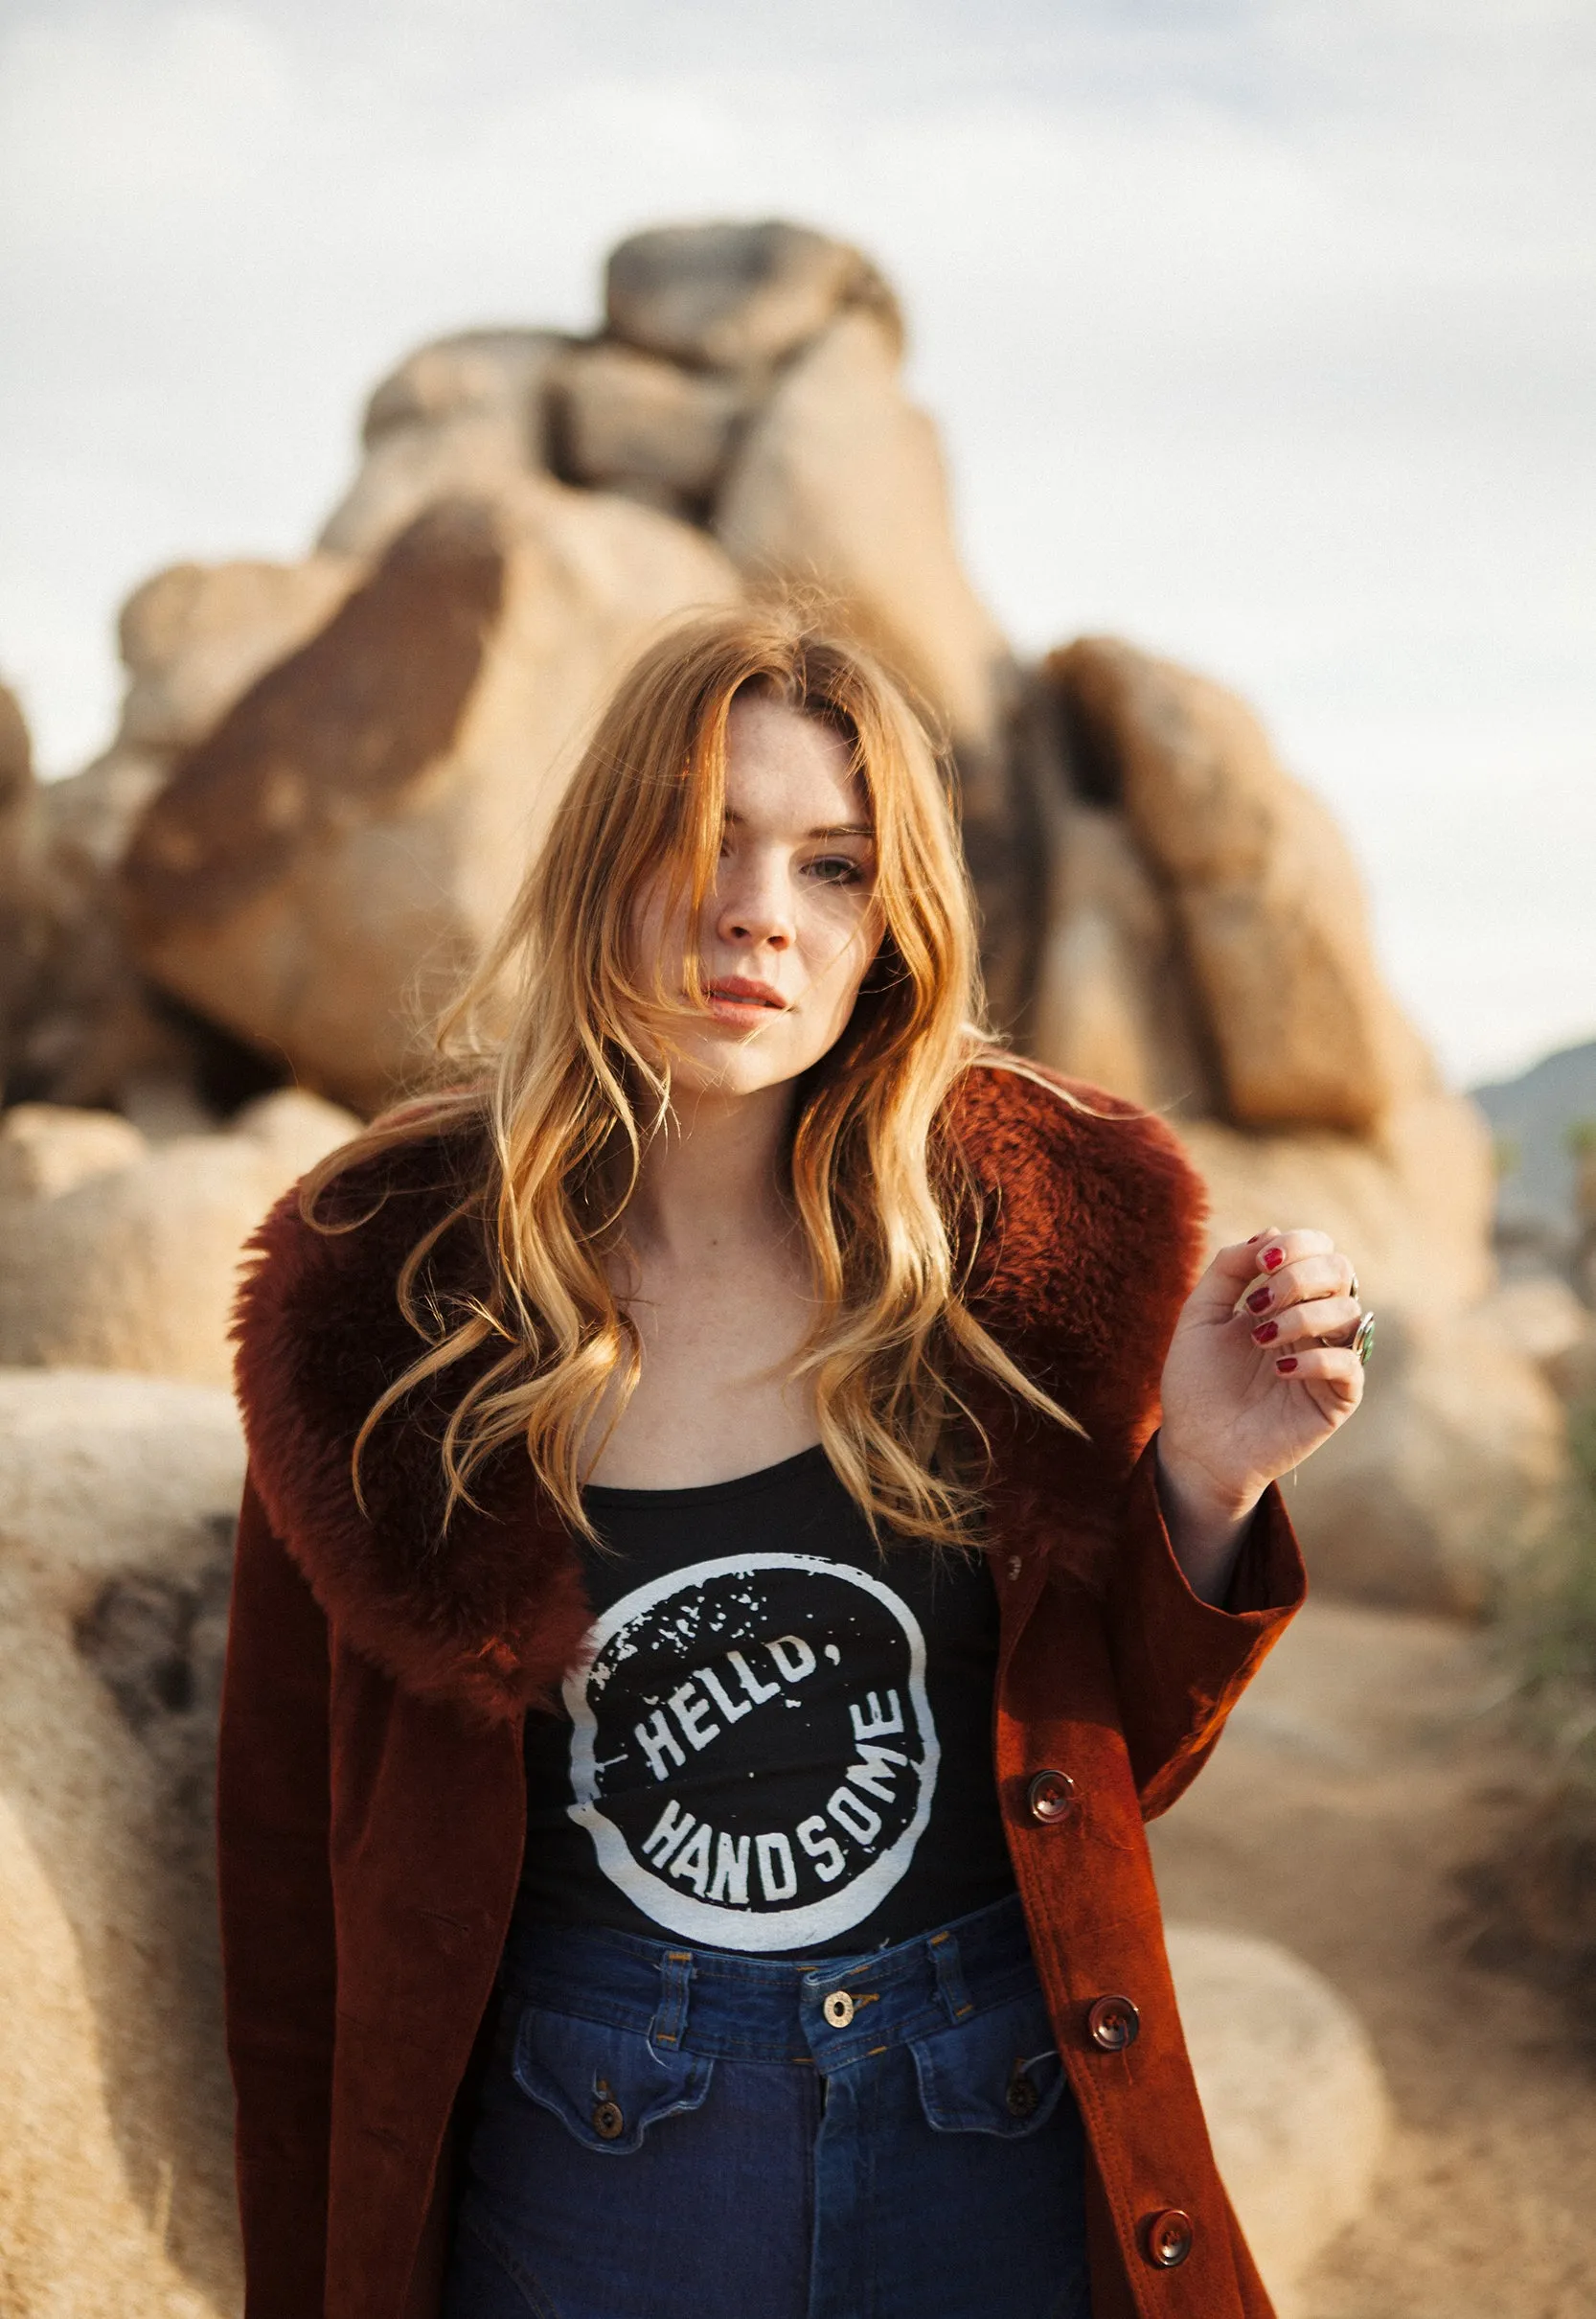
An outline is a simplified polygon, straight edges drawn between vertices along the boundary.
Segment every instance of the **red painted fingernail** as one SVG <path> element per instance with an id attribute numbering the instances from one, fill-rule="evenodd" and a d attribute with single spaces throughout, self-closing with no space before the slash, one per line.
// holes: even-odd
<path id="1" fill-rule="evenodd" d="M 1299 1364 L 1295 1356 L 1287 1356 L 1277 1360 L 1275 1364 L 1278 1372 L 1285 1374 L 1288 1374 L 1296 1370 Z"/>
<path id="2" fill-rule="evenodd" d="M 1277 1246 L 1264 1251 L 1261 1257 L 1261 1262 L 1265 1270 L 1272 1273 L 1285 1262 L 1284 1250 Z"/>
<path id="3" fill-rule="evenodd" d="M 1251 1332 L 1255 1342 L 1261 1345 L 1265 1345 L 1275 1341 L 1279 1333 L 1279 1324 L 1275 1321 L 1271 1320 L 1255 1327 Z"/>
<path id="4" fill-rule="evenodd" d="M 1262 1313 L 1267 1310 L 1272 1301 L 1273 1291 L 1268 1287 L 1264 1285 L 1246 1297 L 1245 1301 L 1247 1309 L 1257 1313 Z"/>

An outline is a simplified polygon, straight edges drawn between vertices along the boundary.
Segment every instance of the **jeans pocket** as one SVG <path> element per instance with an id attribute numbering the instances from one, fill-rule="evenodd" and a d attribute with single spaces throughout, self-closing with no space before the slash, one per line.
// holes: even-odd
<path id="1" fill-rule="evenodd" d="M 713 2059 L 685 2053 L 661 2054 L 644 2034 L 528 2004 L 520 2012 L 512 2054 L 513 2078 L 527 2097 L 554 2115 L 586 2149 L 618 2156 L 636 2152 L 650 2129 L 671 2115 L 698 2108 L 706 2097 L 715 2066 Z"/>
<path id="2" fill-rule="evenodd" d="M 1065 2076 L 1044 2003 L 1038 1993 L 1028 1993 L 909 2043 L 923 2110 L 930 2126 L 942 2132 L 977 2132 L 1014 2141 L 1038 2132 L 1053 2117 L 1065 2091 Z"/>

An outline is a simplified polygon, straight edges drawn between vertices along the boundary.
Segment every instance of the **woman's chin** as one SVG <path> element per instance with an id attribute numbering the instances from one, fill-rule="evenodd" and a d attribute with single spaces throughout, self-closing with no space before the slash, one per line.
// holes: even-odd
<path id="1" fill-rule="evenodd" d="M 785 1042 L 712 1035 L 684 1044 L 672 1067 L 672 1087 L 677 1094 L 749 1097 L 792 1081 L 806 1068 L 810 1058 L 791 1055 Z"/>

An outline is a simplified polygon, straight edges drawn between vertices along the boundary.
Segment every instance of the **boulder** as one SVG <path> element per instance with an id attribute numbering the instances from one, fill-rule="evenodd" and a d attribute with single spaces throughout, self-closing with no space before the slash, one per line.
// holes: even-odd
<path id="1" fill-rule="evenodd" d="M 34 780 L 30 734 L 18 700 L 10 687 L 0 683 L 0 816 L 9 815 L 18 800 L 30 792 Z"/>
<path id="2" fill-rule="evenodd" d="M 902 323 L 894 294 L 873 265 L 855 248 L 812 230 L 775 219 L 756 224 L 723 222 L 657 228 L 630 237 L 612 252 L 605 272 L 605 311 L 609 333 L 634 347 L 687 365 L 730 370 L 767 368 L 786 359 L 813 339 L 841 310 L 857 307 L 878 316 L 898 352 L 902 348 Z"/>
<path id="3" fill-rule="evenodd" d="M 356 1129 L 355 1118 L 307 1093 L 285 1090 L 247 1106 L 225 1134 L 180 1137 L 153 1146 L 125 1118 L 44 1105 L 16 1106 L 0 1116 L 0 1366 L 136 1371 L 222 1388 L 231 1380 L 230 1320 L 241 1247 L 277 1196 Z"/>
<path id="4" fill-rule="evenodd" d="M 613 678 L 662 621 L 690 608 L 734 600 L 740 584 L 722 554 L 695 532 L 638 505 L 530 475 L 492 503 L 449 502 L 418 518 L 313 640 L 264 677 L 182 762 L 139 826 L 122 869 L 133 952 L 155 982 L 243 1040 L 285 1056 L 300 1081 L 358 1109 L 376 1109 L 407 1082 L 430 1049 L 425 1025 L 497 925 L 540 840 L 585 726 Z"/>
<path id="5" fill-rule="evenodd" d="M 0 893 L 5 940 L 0 959 L 0 1003 L 5 1007 L 3 1074 L 6 1100 L 48 1099 L 89 1104 L 117 1103 L 135 1082 L 187 1069 L 188 1049 L 151 1007 L 125 952 L 105 886 L 133 818 L 165 778 L 165 761 L 148 752 L 114 749 L 83 773 L 37 787 L 18 829 L 10 893 Z"/>
<path id="6" fill-rule="evenodd" d="M 15 694 L 0 683 L 0 902 L 14 907 L 27 875 L 27 849 L 37 794 L 28 728 Z"/>
<path id="7" fill-rule="evenodd" d="M 377 386 L 369 402 L 363 425 L 364 461 L 355 481 L 325 526 L 318 545 L 323 552 L 368 558 L 380 554 L 422 512 L 442 500 L 460 497 L 490 499 L 547 464 L 544 401 L 547 380 L 570 341 L 559 333 L 522 329 L 470 331 L 422 347 Z"/>
<path id="8" fill-rule="evenodd" d="M 1280 2319 L 1298 2319 L 1301 2284 L 1317 2254 L 1362 2212 L 1375 2186 L 1391 2124 L 1388 2097 L 1369 2039 L 1351 2009 L 1324 1978 L 1285 1948 L 1265 1940 L 1185 1925 L 1171 1925 L 1166 1940 L 1181 2014 L 1220 2170 Z"/>
<path id="9" fill-rule="evenodd" d="M 119 638 L 129 679 L 119 730 L 109 749 L 77 775 L 44 786 L 35 808 L 27 942 L 33 965 L 25 989 L 12 1003 L 7 1086 L 12 1101 L 40 1097 L 80 1107 L 108 1104 L 198 1127 L 209 1118 L 197 1083 L 205 1076 L 209 1042 L 202 1026 L 180 1022 L 150 995 L 125 944 L 114 882 L 131 829 L 166 782 L 176 751 L 201 738 L 250 683 L 324 624 L 358 577 L 359 566 L 347 559 L 316 555 L 298 565 L 247 561 L 210 567 L 185 563 L 158 574 L 136 590 L 123 610 Z"/>
<path id="10" fill-rule="evenodd" d="M 167 779 L 171 758 L 165 750 L 119 743 L 79 772 L 47 785 L 42 801 L 43 827 L 53 874 L 103 901 L 100 884 L 116 870 L 134 826 Z"/>
<path id="11" fill-rule="evenodd" d="M 712 528 L 736 563 L 754 583 L 807 585 L 906 680 L 965 747 L 978 753 L 996 750 L 1014 666 L 1006 640 L 962 569 L 953 537 L 946 476 L 935 426 L 901 392 L 896 338 L 878 314 L 860 310 L 844 313 L 793 360 L 741 440 L 713 511 Z"/>
<path id="12" fill-rule="evenodd" d="M 1375 965 L 1360 881 L 1336 826 L 1319 802 L 1282 772 L 1260 724 L 1241 700 L 1208 679 L 1109 638 L 1083 639 L 1049 657 L 1045 675 L 1063 699 L 1077 746 L 1100 792 L 1110 793 L 1171 902 L 1222 1082 L 1222 1115 L 1238 1126 L 1272 1129 L 1318 1126 L 1367 1136 L 1401 1100 L 1437 1086 L 1433 1068 L 1389 996 Z"/>
<path id="13" fill-rule="evenodd" d="M 1167 901 L 1119 814 L 1055 793 L 1049 818 L 1041 934 L 1025 1002 L 1023 1040 L 1027 1050 L 1055 1068 L 1151 1108 L 1183 1116 L 1210 1114 L 1219 1099 L 1204 1029 L 1188 982 L 1184 955 Z"/>
<path id="14" fill-rule="evenodd" d="M 37 872 L 38 785 L 34 774 L 29 730 L 15 696 L 0 683 L 0 1088 L 12 1076 L 16 1045 L 34 992 L 39 966 L 46 948 L 46 922 Z"/>
<path id="15" fill-rule="evenodd" d="M 1415 1312 L 1428 1308 L 1443 1320 L 1479 1303 L 1496 1284 L 1490 1232 L 1493 1181 L 1489 1138 L 1477 1111 L 1462 1098 L 1438 1092 L 1404 1103 L 1387 1117 L 1377 1138 L 1322 1131 L 1271 1135 L 1246 1132 L 1211 1119 L 1182 1119 L 1178 1130 L 1209 1190 L 1213 1244 L 1244 1239 L 1258 1229 L 1313 1224 L 1329 1232 L 1355 1256 L 1365 1304 Z"/>
<path id="16" fill-rule="evenodd" d="M 1555 1355 L 1541 1359 L 1539 1365 L 1559 1398 L 1570 1409 L 1587 1420 L 1589 1412 L 1596 1408 L 1596 1318 L 1586 1309 L 1586 1324 L 1582 1335 Z"/>
<path id="17" fill-rule="evenodd" d="M 196 1048 L 208 1043 L 202 1026 L 180 1023 L 150 991 L 126 951 L 115 891 L 116 873 L 128 834 L 168 775 L 170 754 L 118 744 L 81 772 L 43 787 L 37 815 L 36 884 L 38 964 L 14 1038 L 7 1091 L 10 1101 L 48 1100 L 79 1107 L 138 1108 L 147 1089 L 187 1090 L 194 1125 L 209 1124 L 211 1114 L 195 1095 Z"/>
<path id="18" fill-rule="evenodd" d="M 125 751 L 174 751 L 201 738 L 260 675 L 302 645 L 323 626 L 360 576 L 360 565 L 349 557 L 320 553 L 295 564 L 245 560 L 210 566 L 187 563 L 164 570 L 142 585 L 125 605 L 119 623 L 120 650 L 129 677 L 117 741 Z"/>
<path id="19" fill-rule="evenodd" d="M 211 1822 L 215 1735 L 234 1524 L 244 1458 L 229 1395 L 167 1380 L 62 1372 L 0 1374 L 0 2305 L 11 2319 L 228 2319 L 242 2302 L 231 2155 L 232 2101 L 222 2047 Z"/>
<path id="20" fill-rule="evenodd" d="M 145 1159 L 148 1148 L 144 1136 L 130 1121 L 116 1114 L 39 1104 L 15 1106 L 0 1116 L 0 1202 L 9 1206 L 18 1203 L 49 1202 L 98 1177 L 119 1173 Z"/>
<path id="21" fill-rule="evenodd" d="M 1312 1457 L 1287 1484 L 1287 1500 L 1315 1582 L 1325 1592 L 1381 1606 L 1476 1617 L 1493 1610 L 1544 1533 L 1566 1471 L 1566 1414 L 1551 1384 L 1486 1310 L 1431 1316 L 1421 1311 L 1380 1308 L 1377 1352 L 1357 1419 Z"/>
<path id="22" fill-rule="evenodd" d="M 1596 1325 L 1590 1311 L 1563 1276 L 1548 1270 L 1541 1270 L 1504 1281 L 1482 1306 L 1480 1317 L 1497 1329 L 1514 1349 L 1542 1371 L 1557 1391 L 1569 1399 L 1564 1381 L 1584 1366 Z"/>
<path id="23" fill-rule="evenodd" d="M 683 517 L 703 511 L 722 472 L 737 425 L 750 408 L 747 394 L 734 378 L 685 371 L 673 363 L 617 344 L 573 348 L 556 369 L 550 390 L 550 425 L 556 469 L 568 480 L 596 489 L 615 490 Z"/>

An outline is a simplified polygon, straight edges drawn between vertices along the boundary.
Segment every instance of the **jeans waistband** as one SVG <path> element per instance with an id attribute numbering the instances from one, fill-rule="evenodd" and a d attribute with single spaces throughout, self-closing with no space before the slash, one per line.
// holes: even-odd
<path id="1" fill-rule="evenodd" d="M 528 2004 L 641 2032 L 661 2049 L 730 2058 L 813 2062 L 830 2071 L 855 2057 L 964 2022 L 1034 1986 L 1035 1974 L 1020 1901 L 1012 1895 L 985 1909 L 886 1949 L 809 1961 L 786 1961 L 656 1941 L 607 1929 L 513 1923 L 500 1976 L 509 2010 Z"/>

